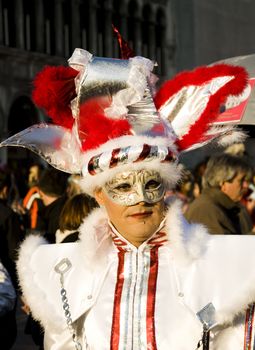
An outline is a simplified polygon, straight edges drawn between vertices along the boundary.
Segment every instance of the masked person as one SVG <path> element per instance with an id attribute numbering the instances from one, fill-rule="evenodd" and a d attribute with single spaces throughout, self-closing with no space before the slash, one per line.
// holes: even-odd
<path id="1" fill-rule="evenodd" d="M 22 145 L 40 154 L 55 167 L 66 172 L 82 174 L 81 186 L 84 192 L 95 197 L 101 207 L 93 210 L 80 227 L 79 239 L 76 243 L 60 244 L 49 244 L 41 237 L 29 236 L 23 244 L 19 255 L 18 268 L 21 288 L 34 318 L 40 321 L 45 331 L 44 350 L 72 349 L 109 350 L 143 350 L 195 349 L 232 350 L 247 349 L 254 344 L 254 327 L 255 273 L 253 268 L 255 241 L 253 236 L 210 236 L 202 225 L 188 223 L 184 220 L 179 202 L 164 204 L 165 192 L 174 187 L 181 175 L 178 159 L 181 152 L 230 135 L 235 139 L 240 135 L 231 127 L 211 129 L 221 109 L 233 95 L 236 103 L 246 86 L 247 76 L 244 68 L 221 65 L 198 68 L 194 71 L 182 73 L 164 84 L 154 96 L 155 78 L 152 72 L 154 63 L 143 57 L 124 59 L 99 58 L 77 48 L 69 61 L 69 67 L 49 67 L 42 71 L 35 80 L 34 101 L 50 115 L 54 124 L 36 125 L 2 142 L 1 146 Z"/>

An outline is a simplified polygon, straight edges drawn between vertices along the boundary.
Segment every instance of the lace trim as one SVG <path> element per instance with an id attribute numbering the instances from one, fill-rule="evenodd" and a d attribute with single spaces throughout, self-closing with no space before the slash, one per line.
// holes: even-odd
<path id="1" fill-rule="evenodd" d="M 129 76 L 127 82 L 129 87 L 125 89 L 120 90 L 113 97 L 111 106 L 105 109 L 105 112 L 108 117 L 114 118 L 114 117 L 118 118 L 123 115 L 126 115 L 128 111 L 127 106 L 131 105 L 140 101 L 143 97 L 145 90 L 148 85 L 148 81 L 150 81 L 150 76 L 154 66 L 154 62 L 150 60 L 143 57 L 138 56 L 129 59 L 131 66 Z"/>

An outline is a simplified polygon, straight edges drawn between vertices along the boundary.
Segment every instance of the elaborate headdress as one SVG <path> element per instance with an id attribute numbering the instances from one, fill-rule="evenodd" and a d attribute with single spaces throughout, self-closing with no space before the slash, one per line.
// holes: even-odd
<path id="1" fill-rule="evenodd" d="M 158 170 L 166 182 L 175 183 L 179 177 L 178 158 L 180 153 L 200 146 L 214 139 L 220 138 L 226 142 L 234 141 L 239 137 L 233 126 L 214 126 L 220 111 L 227 108 L 230 98 L 236 104 L 241 103 L 247 83 L 247 73 L 243 67 L 220 64 L 213 66 L 200 67 L 190 72 L 183 72 L 167 82 L 156 92 L 156 78 L 152 71 L 155 63 L 145 57 L 134 57 L 127 59 L 116 59 L 96 57 L 83 49 L 76 49 L 68 62 L 70 67 L 45 67 L 37 76 L 34 83 L 33 99 L 36 105 L 44 110 L 52 120 L 52 123 L 44 123 L 32 126 L 2 142 L 0 146 L 18 146 L 25 147 L 37 153 L 53 166 L 68 173 L 83 173 L 83 189 L 91 195 L 95 187 L 99 187 L 117 172 L 146 168 Z"/>

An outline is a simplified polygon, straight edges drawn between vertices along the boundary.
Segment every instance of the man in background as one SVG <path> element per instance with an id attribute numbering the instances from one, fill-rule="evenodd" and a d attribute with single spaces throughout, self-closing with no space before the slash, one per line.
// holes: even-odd
<path id="1" fill-rule="evenodd" d="M 251 233 L 253 226 L 251 219 L 245 207 L 239 202 L 248 189 L 249 184 L 249 180 L 252 176 L 252 169 L 245 157 L 239 157 L 225 153 L 212 156 L 209 160 L 203 178 L 203 187 L 201 195 L 192 202 L 185 214 L 186 219 L 191 222 L 203 223 L 208 229 L 211 234 L 247 234 Z"/>
<path id="2" fill-rule="evenodd" d="M 43 170 L 42 166 L 39 164 L 32 164 L 29 169 L 28 178 L 28 185 L 29 189 L 27 193 L 23 200 L 23 206 L 24 210 L 23 214 L 27 215 L 27 221 L 26 219 L 28 229 L 35 230 L 35 229 L 37 225 L 38 216 L 38 212 L 43 206 L 43 204 L 39 194 L 39 191 L 38 184 L 40 176 Z"/>

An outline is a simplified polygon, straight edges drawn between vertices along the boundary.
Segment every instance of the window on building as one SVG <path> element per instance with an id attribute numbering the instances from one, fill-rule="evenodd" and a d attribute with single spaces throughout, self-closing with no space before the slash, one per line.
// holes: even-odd
<path id="1" fill-rule="evenodd" d="M 150 6 L 146 5 L 145 5 L 142 12 L 142 19 L 143 17 L 142 26 L 142 55 L 145 57 L 149 57 L 151 59 L 153 59 L 153 57 L 150 57 L 150 52 L 149 48 L 150 44 L 150 26 L 151 14 L 151 10 Z"/>
<path id="2" fill-rule="evenodd" d="M 84 0 L 80 3 L 79 13 L 80 15 L 80 24 L 81 44 L 81 48 L 88 50 L 90 45 L 89 42 L 89 10 L 88 1 Z"/>
<path id="3" fill-rule="evenodd" d="M 15 34 L 16 32 L 15 28 L 16 26 L 15 15 L 15 11 L 14 0 L 2 0 L 2 10 L 3 22 L 2 20 L 3 26 L 3 44 L 6 46 L 15 47 L 16 45 L 16 38 Z"/>
<path id="4" fill-rule="evenodd" d="M 113 8 L 112 19 L 112 23 L 118 30 L 123 37 L 124 33 L 121 32 L 122 27 L 121 26 L 122 22 L 121 20 L 120 5 L 121 5 L 119 0 L 115 0 L 114 2 L 113 0 Z M 118 41 L 114 33 L 113 36 L 113 46 L 112 44 L 113 50 L 113 57 L 117 57 L 118 58 L 121 56 L 120 51 L 120 49 Z"/>
<path id="5" fill-rule="evenodd" d="M 38 115 L 36 107 L 34 105 L 29 97 L 25 96 L 21 96 L 15 100 L 11 107 L 9 116 L 8 121 L 8 131 L 10 135 L 12 135 L 20 131 L 25 129 L 30 126 L 37 123 L 38 121 Z"/>
<path id="6" fill-rule="evenodd" d="M 55 16 L 55 12 L 54 3 L 50 0 L 44 0 L 44 13 L 45 41 L 45 52 L 48 54 L 54 55 L 55 53 L 55 32 L 54 28 Z"/>
<path id="7" fill-rule="evenodd" d="M 136 21 L 136 17 L 138 9 L 138 7 L 136 1 L 130 1 L 128 5 L 128 17 L 127 22 L 128 34 L 128 38 L 129 46 L 133 49 L 135 49 L 135 35 Z"/>
<path id="8" fill-rule="evenodd" d="M 30 1 L 31 0 L 23 0 L 23 22 L 24 42 L 24 48 L 29 51 L 35 51 L 36 49 L 36 29 L 35 20 L 36 16 L 35 11 L 35 3 Z"/>
<path id="9" fill-rule="evenodd" d="M 105 34 L 104 29 L 105 25 L 104 6 L 104 1 L 102 0 L 98 0 L 97 5 L 97 55 L 100 56 L 105 56 L 104 44 L 105 42 Z"/>
<path id="10" fill-rule="evenodd" d="M 165 75 L 166 68 L 165 55 L 164 53 L 166 49 L 166 38 L 165 40 L 166 32 L 166 20 L 165 15 L 162 9 L 157 10 L 156 19 L 155 33 L 156 43 L 156 60 L 158 64 L 158 74 L 163 75 Z"/>
<path id="11" fill-rule="evenodd" d="M 63 22 L 63 43 L 64 53 L 65 57 L 69 57 L 71 53 L 72 49 L 72 30 L 71 32 L 72 26 L 71 22 L 72 8 L 71 1 L 69 0 L 64 0 L 62 4 Z"/>

